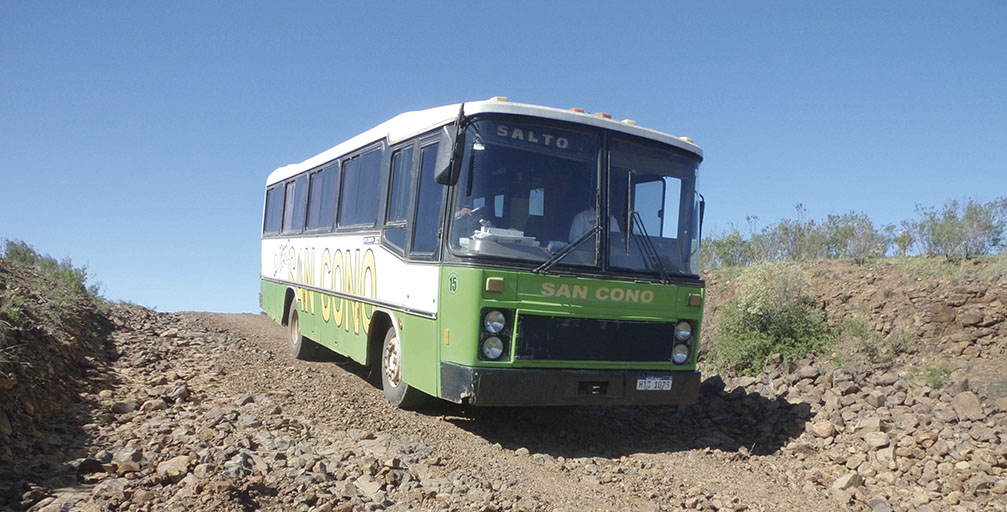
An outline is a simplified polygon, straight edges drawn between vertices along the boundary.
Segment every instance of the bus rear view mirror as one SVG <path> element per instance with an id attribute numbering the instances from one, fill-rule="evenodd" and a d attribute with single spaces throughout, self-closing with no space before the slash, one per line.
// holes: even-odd
<path id="1" fill-rule="evenodd" d="M 447 125 L 441 128 L 441 137 L 438 145 L 434 177 L 436 182 L 442 185 L 454 185 L 457 181 L 458 176 L 452 163 L 456 143 L 457 133 L 457 125 Z"/>

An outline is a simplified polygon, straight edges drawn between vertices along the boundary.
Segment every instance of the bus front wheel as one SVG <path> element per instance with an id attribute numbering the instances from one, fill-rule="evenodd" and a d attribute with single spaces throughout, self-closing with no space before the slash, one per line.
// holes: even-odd
<path id="1" fill-rule="evenodd" d="M 410 409 L 418 407 L 423 403 L 425 396 L 421 391 L 411 387 L 402 380 L 401 372 L 402 368 L 402 354 L 400 340 L 394 329 L 390 327 L 387 332 L 382 345 L 380 364 L 383 391 L 388 401 L 399 408 Z"/>
<path id="2" fill-rule="evenodd" d="M 305 360 L 311 360 L 317 356 L 318 345 L 303 336 L 300 330 L 298 308 L 299 310 L 299 302 L 293 302 L 290 306 L 287 319 L 288 333 L 288 343 L 291 355 L 298 359 Z"/>

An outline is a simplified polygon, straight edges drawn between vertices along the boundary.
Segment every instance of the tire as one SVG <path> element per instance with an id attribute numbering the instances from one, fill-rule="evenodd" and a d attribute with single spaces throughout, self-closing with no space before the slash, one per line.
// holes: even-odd
<path id="1" fill-rule="evenodd" d="M 424 393 L 410 386 L 401 379 L 402 358 L 400 341 L 394 329 L 390 327 L 385 335 L 382 346 L 379 364 L 383 390 L 388 401 L 392 404 L 403 409 L 415 409 L 424 403 L 427 397 Z"/>
<path id="2" fill-rule="evenodd" d="M 318 355 L 319 346 L 309 339 L 303 336 L 300 331 L 299 318 L 299 304 L 295 300 L 290 306 L 287 317 L 288 337 L 288 345 L 291 355 L 300 360 L 314 360 Z"/>

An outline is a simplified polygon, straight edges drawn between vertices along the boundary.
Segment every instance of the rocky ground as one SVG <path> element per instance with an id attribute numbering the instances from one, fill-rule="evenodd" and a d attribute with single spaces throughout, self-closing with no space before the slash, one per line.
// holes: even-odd
<path id="1" fill-rule="evenodd" d="M 883 365 L 830 358 L 789 363 L 771 359 L 765 373 L 755 377 L 707 377 L 697 404 L 685 407 L 507 409 L 467 409 L 444 403 L 414 413 L 391 408 L 360 366 L 338 360 L 307 362 L 293 360 L 286 351 L 283 329 L 264 316 L 199 313 L 156 313 L 133 305 L 113 308 L 112 358 L 88 370 L 75 401 L 38 437 L 36 455 L 0 462 L 0 510 L 426 510 L 960 510 L 1007 511 L 1007 403 L 996 391 L 996 378 L 965 379 L 966 369 L 1000 369 L 1007 345 L 1000 284 L 968 288 L 961 298 L 952 286 L 933 291 L 915 306 L 911 294 L 898 292 L 908 306 L 891 315 L 893 328 L 902 321 L 930 349 L 900 353 Z M 968 342 L 969 366 L 953 366 L 938 390 L 916 371 L 956 344 Z M 843 304 L 870 302 L 853 293 Z M 843 278 L 854 291 L 858 277 Z"/>

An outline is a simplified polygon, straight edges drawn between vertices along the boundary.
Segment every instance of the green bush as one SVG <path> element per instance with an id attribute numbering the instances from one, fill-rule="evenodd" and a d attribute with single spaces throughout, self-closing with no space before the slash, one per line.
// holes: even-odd
<path id="1" fill-rule="evenodd" d="M 824 315 L 817 299 L 810 293 L 809 278 L 801 268 L 793 264 L 780 262 L 767 262 L 749 266 L 738 278 L 738 299 L 728 304 L 721 319 L 716 342 L 709 352 L 710 362 L 721 371 L 733 371 L 752 374 L 762 371 L 767 356 L 780 352 L 787 361 L 823 351 L 832 341 Z"/>
<path id="2" fill-rule="evenodd" d="M 45 284 L 60 291 L 68 293 L 86 293 L 98 298 L 100 285 L 95 284 L 87 286 L 88 274 L 86 266 L 75 267 L 69 258 L 58 260 L 48 255 L 41 255 L 30 245 L 22 241 L 4 240 L 3 249 L 1 256 L 9 263 L 23 267 L 34 268 L 46 282 Z"/>

